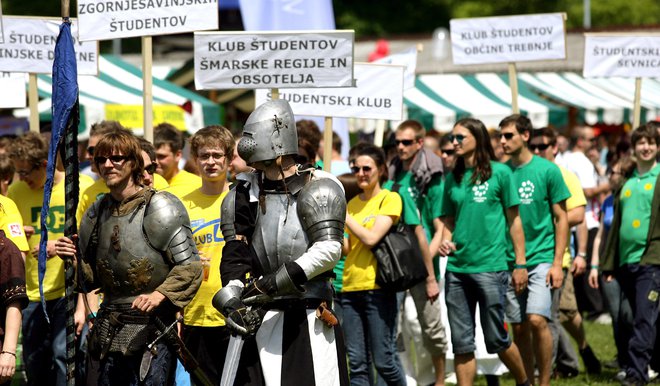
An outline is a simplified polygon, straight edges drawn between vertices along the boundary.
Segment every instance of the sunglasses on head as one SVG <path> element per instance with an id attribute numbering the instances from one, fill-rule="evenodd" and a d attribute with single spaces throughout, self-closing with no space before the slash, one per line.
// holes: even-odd
<path id="1" fill-rule="evenodd" d="M 448 138 L 450 142 L 453 142 L 455 139 L 459 144 L 463 142 L 463 141 L 466 137 L 465 135 L 459 134 L 453 135 L 455 134 L 449 134 L 447 138 Z"/>
<path id="2" fill-rule="evenodd" d="M 356 166 L 352 166 L 351 169 L 351 171 L 355 174 L 359 173 L 361 170 L 365 173 L 368 173 L 372 171 L 372 167 L 370 166 L 364 166 L 360 167 Z"/>
<path id="3" fill-rule="evenodd" d="M 549 144 L 529 144 L 528 146 L 529 150 L 534 151 L 537 149 L 540 151 L 544 151 L 548 149 L 551 145 Z"/>
<path id="4" fill-rule="evenodd" d="M 441 149 L 441 151 L 442 153 L 447 155 L 451 155 L 455 154 L 455 149 Z"/>
<path id="5" fill-rule="evenodd" d="M 415 143 L 415 140 L 412 140 L 409 139 L 405 140 L 395 140 L 396 147 L 397 146 L 401 144 L 405 146 L 410 146 Z"/>
<path id="6" fill-rule="evenodd" d="M 513 138 L 514 134 L 515 133 L 499 133 L 500 140 L 503 136 L 506 140 L 511 140 Z"/>
<path id="7" fill-rule="evenodd" d="M 112 155 L 107 157 L 101 156 L 94 157 L 94 162 L 99 165 L 101 165 L 105 164 L 108 159 L 114 164 L 120 164 L 127 160 L 128 158 L 127 156 L 121 155 Z"/>
<path id="8" fill-rule="evenodd" d="M 155 173 L 157 169 L 157 164 L 156 162 L 152 162 L 152 163 L 146 166 L 145 166 L 144 170 L 149 174 L 151 175 L 155 174 Z"/>

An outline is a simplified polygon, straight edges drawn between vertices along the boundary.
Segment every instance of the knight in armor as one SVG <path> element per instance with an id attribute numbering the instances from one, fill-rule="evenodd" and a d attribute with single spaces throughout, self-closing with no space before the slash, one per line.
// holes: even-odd
<path id="1" fill-rule="evenodd" d="M 116 131 L 106 135 L 96 145 L 93 160 L 110 191 L 86 210 L 80 225 L 80 254 L 70 238 L 62 237 L 55 243 L 58 256 L 76 256 L 80 287 L 85 292 L 99 291 L 104 297 L 96 316 L 92 312 L 93 324 L 88 342 L 88 354 L 100 361 L 99 385 L 173 385 L 176 365 L 176 351 L 163 339 L 155 340 L 164 326 L 174 325 L 176 312 L 188 304 L 193 298 L 202 281 L 202 268 L 190 227 L 190 223 L 186 210 L 176 197 L 166 192 L 157 192 L 143 185 L 143 158 L 138 140 L 130 132 Z M 156 342 L 153 350 L 147 350 L 148 343 Z M 91 310 L 97 309 L 98 304 L 88 304 Z"/>
<path id="2" fill-rule="evenodd" d="M 259 106 L 249 117 L 238 145 L 238 155 L 257 171 L 238 175 L 238 181 L 222 203 L 221 228 L 225 241 L 220 268 L 223 287 L 214 297 L 213 304 L 225 317 L 228 326 L 246 338 L 246 344 L 256 342 L 260 358 L 260 365 L 268 385 L 348 385 L 346 355 L 341 330 L 331 310 L 333 291 L 331 281 L 333 267 L 340 258 L 346 212 L 346 204 L 343 189 L 337 179 L 328 173 L 297 164 L 298 143 L 294 116 L 288 102 L 275 99 Z"/>

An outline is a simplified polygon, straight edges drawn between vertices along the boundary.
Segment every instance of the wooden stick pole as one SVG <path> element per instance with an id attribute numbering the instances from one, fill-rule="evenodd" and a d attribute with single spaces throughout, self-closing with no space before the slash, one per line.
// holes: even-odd
<path id="1" fill-rule="evenodd" d="M 40 123 L 39 119 L 38 102 L 37 73 L 30 73 L 29 76 L 28 99 L 29 103 L 29 109 L 30 113 L 29 118 L 29 123 L 30 131 L 39 133 L 40 129 L 39 125 Z"/>
<path id="2" fill-rule="evenodd" d="M 152 74 L 152 36 L 142 36 L 142 60 L 143 82 L 143 118 L 144 138 L 153 144 L 153 96 L 152 87 L 153 83 Z"/>
<path id="3" fill-rule="evenodd" d="M 333 118 L 326 116 L 324 120 L 324 131 L 323 136 L 324 140 L 323 151 L 323 170 L 327 172 L 331 172 L 332 154 L 333 130 Z"/>
<path id="4" fill-rule="evenodd" d="M 641 122 L 641 93 L 642 79 L 638 76 L 635 80 L 635 94 L 634 98 L 633 119 L 633 124 L 632 128 L 633 130 L 640 126 Z"/>
<path id="5" fill-rule="evenodd" d="M 274 88 L 272 89 L 271 90 L 271 100 L 275 100 L 279 99 L 279 90 L 278 88 Z"/>
<path id="6" fill-rule="evenodd" d="M 509 63 L 508 65 L 509 83 L 511 91 L 511 101 L 512 111 L 515 115 L 520 113 L 518 102 L 518 87 L 516 67 L 515 63 Z"/>

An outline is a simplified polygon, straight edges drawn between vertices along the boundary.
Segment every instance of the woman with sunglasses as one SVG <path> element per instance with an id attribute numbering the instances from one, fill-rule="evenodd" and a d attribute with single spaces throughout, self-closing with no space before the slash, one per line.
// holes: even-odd
<path id="1" fill-rule="evenodd" d="M 474 314 L 478 303 L 487 351 L 491 353 L 496 353 L 511 372 L 518 385 L 529 385 L 518 348 L 511 340 L 505 328 L 504 317 L 508 274 L 507 255 L 511 253 L 506 235 L 507 230 L 513 242 L 517 267 L 523 268 L 525 264 L 525 249 L 522 225 L 518 212 L 519 198 L 513 182 L 512 172 L 506 165 L 492 161 L 495 157 L 488 133 L 483 123 L 477 119 L 467 118 L 457 122 L 452 131 L 452 141 L 455 147 L 457 159 L 453 172 L 447 176 L 441 206 L 441 220 L 445 226 L 440 253 L 445 256 L 449 255 L 445 280 L 445 296 L 454 354 L 454 362 L 459 384 L 472 384 L 476 371 L 474 334 L 475 330 Z M 527 277 L 525 269 L 515 269 L 513 274 L 514 288 L 525 288 Z"/>
<path id="2" fill-rule="evenodd" d="M 380 377 L 389 385 L 406 385 L 406 378 L 396 351 L 396 325 L 398 306 L 396 293 L 380 289 L 375 282 L 377 267 L 377 262 L 371 250 L 402 216 L 402 198 L 397 194 L 381 187 L 387 176 L 385 155 L 382 149 L 370 144 L 359 144 L 351 150 L 352 170 L 356 176 L 360 194 L 349 201 L 347 208 L 346 224 L 349 237 L 345 239 L 343 252 L 346 256 L 340 302 L 343 312 L 343 320 L 350 372 L 351 386 L 370 385 L 370 358 Z M 406 224 L 415 223 L 413 219 L 409 222 L 409 216 L 418 216 L 416 212 L 403 214 L 406 218 Z M 414 208 L 414 203 L 410 203 L 406 208 Z"/>

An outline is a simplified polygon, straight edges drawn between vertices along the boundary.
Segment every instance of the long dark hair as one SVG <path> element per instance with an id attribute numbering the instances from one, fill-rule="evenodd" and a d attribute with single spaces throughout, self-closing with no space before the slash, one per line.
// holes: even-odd
<path id="1" fill-rule="evenodd" d="M 373 159 L 376 165 L 379 176 L 379 183 L 382 185 L 388 179 L 386 160 L 385 153 L 381 148 L 369 143 L 360 142 L 353 147 L 350 151 L 350 157 L 352 161 L 353 161 L 360 156 L 367 156 Z"/>
<path id="2" fill-rule="evenodd" d="M 472 118 L 465 118 L 458 121 L 454 126 L 461 126 L 469 130 L 474 137 L 476 142 L 475 150 L 475 169 L 470 182 L 474 184 L 487 181 L 492 176 L 492 170 L 490 161 L 495 159 L 495 155 L 490 141 L 490 137 L 484 124 L 479 120 Z M 459 183 L 461 182 L 466 170 L 464 157 L 458 157 L 453 173 L 455 181 Z"/>

